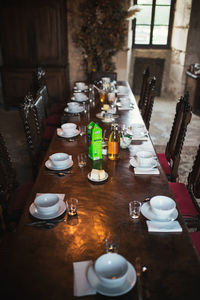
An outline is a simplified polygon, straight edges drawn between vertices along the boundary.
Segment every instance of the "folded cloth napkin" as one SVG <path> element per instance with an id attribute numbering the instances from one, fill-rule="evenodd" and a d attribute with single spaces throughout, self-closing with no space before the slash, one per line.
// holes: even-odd
<path id="1" fill-rule="evenodd" d="M 131 110 L 135 107 L 126 107 L 120 106 L 122 107 L 118 107 L 118 110 Z"/>
<path id="2" fill-rule="evenodd" d="M 182 228 L 179 223 L 178 221 L 161 222 L 153 221 L 146 221 L 148 227 L 148 231 L 151 232 L 182 232 Z"/>
<path id="3" fill-rule="evenodd" d="M 132 136 L 132 140 L 136 140 L 134 141 L 140 140 L 144 141 L 148 140 L 149 137 L 146 135 L 140 137 L 136 136 Z"/>
<path id="4" fill-rule="evenodd" d="M 137 175 L 143 174 L 150 175 L 154 175 L 152 174 L 158 175 L 160 173 L 158 169 L 159 168 L 154 168 L 146 170 L 145 169 L 143 170 L 140 168 L 136 168 L 138 167 L 134 168 L 134 173 Z"/>
<path id="5" fill-rule="evenodd" d="M 91 265 L 92 261 L 90 260 L 88 261 L 75 262 L 73 263 L 74 275 L 74 296 L 78 296 L 92 295 L 96 294 L 96 290 L 95 290 L 91 287 L 90 286 L 87 280 L 87 270 L 90 263 Z"/>

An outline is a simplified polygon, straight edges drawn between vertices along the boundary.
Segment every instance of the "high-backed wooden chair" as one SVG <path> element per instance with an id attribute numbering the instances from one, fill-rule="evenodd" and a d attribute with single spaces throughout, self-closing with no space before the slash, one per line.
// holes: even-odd
<path id="1" fill-rule="evenodd" d="M 34 177 L 37 175 L 38 169 L 44 155 L 44 150 L 42 137 L 42 133 L 39 120 L 38 117 L 36 108 L 33 103 L 34 101 L 32 95 L 27 95 L 24 100 L 24 102 L 21 106 L 21 115 L 24 127 L 26 138 L 29 153 L 32 164 L 33 173 Z"/>
<path id="2" fill-rule="evenodd" d="M 196 226 L 199 231 L 200 229 L 200 208 L 197 202 L 197 199 L 200 198 L 200 144 L 199 146 L 196 157 L 193 164 L 192 170 L 190 173 L 189 172 L 187 185 L 177 182 L 171 182 L 169 183 L 172 191 L 173 191 L 177 203 L 180 211 L 183 216 L 186 220 L 188 222 L 189 226 Z"/>
<path id="3" fill-rule="evenodd" d="M 189 96 L 188 92 L 183 95 L 185 96 L 180 98 L 176 106 L 176 113 L 174 119 L 173 125 L 171 130 L 170 137 L 165 150 L 165 153 L 158 153 L 157 155 L 164 170 L 169 180 L 175 182 L 178 176 L 178 169 L 180 162 L 180 158 L 183 145 L 187 129 L 187 127 L 190 122 L 192 114 L 191 111 L 192 109 L 190 104 L 189 103 Z"/>
<path id="4" fill-rule="evenodd" d="M 23 184 L 19 185 L 16 176 L 16 172 L 13 166 L 2 134 L 0 132 L 0 171 L 1 169 L 0 176 L 0 202 L 3 218 L 4 223 L 7 230 L 12 230 L 13 224 L 18 222 L 27 200 L 32 188 L 32 183 L 28 184 Z"/>
<path id="5" fill-rule="evenodd" d="M 91 82 L 96 82 L 100 81 L 102 77 L 107 77 L 111 78 L 112 81 L 117 81 L 117 73 L 115 72 L 92 72 L 91 75 Z"/>
<path id="6" fill-rule="evenodd" d="M 145 102 L 145 98 L 147 90 L 148 82 L 149 82 L 150 72 L 149 67 L 148 67 L 144 70 L 143 75 L 141 89 L 140 93 L 140 97 L 138 102 L 138 106 L 140 110 L 141 110 Z"/>
<path id="7" fill-rule="evenodd" d="M 141 114 L 147 129 L 149 129 L 150 125 L 150 121 L 152 113 L 154 103 L 155 93 L 156 78 L 154 77 L 149 81 L 148 81 L 145 93 L 145 97 L 141 110 Z"/>

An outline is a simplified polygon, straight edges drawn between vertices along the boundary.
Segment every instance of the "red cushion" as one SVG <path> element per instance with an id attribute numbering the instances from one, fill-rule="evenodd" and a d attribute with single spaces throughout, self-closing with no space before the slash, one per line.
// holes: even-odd
<path id="1" fill-rule="evenodd" d="M 198 215 L 198 211 L 196 210 L 195 205 L 194 205 L 186 187 L 185 184 L 176 182 L 170 182 L 169 184 L 173 192 L 178 206 L 182 215 Z"/>
<path id="2" fill-rule="evenodd" d="M 166 175 L 170 175 L 171 174 L 171 170 L 169 164 L 169 162 L 168 162 L 165 154 L 163 153 L 157 153 L 158 158 L 163 169 Z"/>
<path id="3" fill-rule="evenodd" d="M 190 234 L 195 247 L 200 257 L 200 231 L 197 232 L 191 232 Z"/>
<path id="4" fill-rule="evenodd" d="M 18 187 L 16 191 L 15 197 L 12 202 L 11 205 L 11 207 L 13 211 L 18 210 L 23 210 L 24 206 L 25 206 L 26 202 L 28 199 L 29 195 L 31 192 L 33 186 L 34 185 L 30 183 L 28 184 L 23 184 Z"/>
<path id="5" fill-rule="evenodd" d="M 56 127 L 48 126 L 46 126 L 45 130 L 42 137 L 44 139 L 42 140 L 49 141 L 52 139 L 52 138 L 56 129 Z"/>
<path id="6" fill-rule="evenodd" d="M 56 125 L 56 126 L 60 123 L 61 115 L 62 114 L 53 114 L 49 116 L 48 116 L 46 120 L 46 124 L 49 125 Z"/>

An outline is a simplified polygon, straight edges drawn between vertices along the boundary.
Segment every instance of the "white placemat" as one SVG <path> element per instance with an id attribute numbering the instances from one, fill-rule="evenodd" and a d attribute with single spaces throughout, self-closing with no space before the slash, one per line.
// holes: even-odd
<path id="1" fill-rule="evenodd" d="M 81 297 L 79 296 L 92 295 L 96 294 L 96 290 L 93 289 L 89 284 L 87 278 L 87 270 L 90 263 L 91 265 L 92 261 L 90 260 L 88 261 L 75 262 L 73 263 L 74 275 L 74 296 Z"/>
<path id="2" fill-rule="evenodd" d="M 182 232 L 182 228 L 179 223 L 178 221 L 162 222 L 150 221 L 146 221 L 149 233 L 150 232 Z"/>
<path id="3" fill-rule="evenodd" d="M 157 175 L 161 173 L 159 171 L 158 168 L 154 168 L 154 169 L 148 171 L 144 170 L 144 171 L 140 169 L 136 168 L 134 168 L 134 173 L 137 175 L 143 174 L 146 175 Z"/>

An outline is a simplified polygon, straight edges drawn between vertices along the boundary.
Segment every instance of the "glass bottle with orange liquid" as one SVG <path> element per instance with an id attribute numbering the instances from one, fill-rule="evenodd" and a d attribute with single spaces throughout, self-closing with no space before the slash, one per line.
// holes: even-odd
<path id="1" fill-rule="evenodd" d="M 120 135 L 118 129 L 118 124 L 112 124 L 111 131 L 108 142 L 108 158 L 111 160 L 116 160 L 120 158 Z"/>

